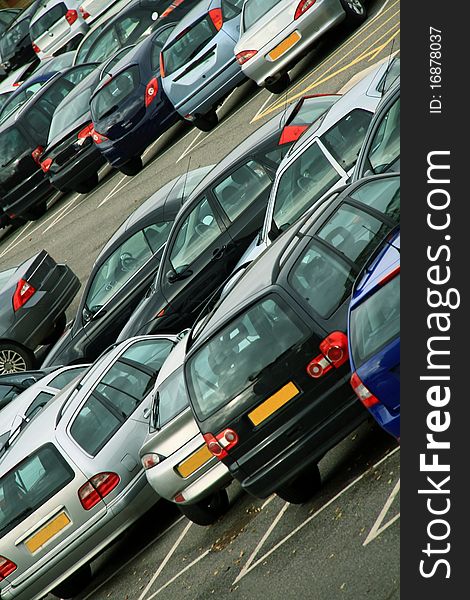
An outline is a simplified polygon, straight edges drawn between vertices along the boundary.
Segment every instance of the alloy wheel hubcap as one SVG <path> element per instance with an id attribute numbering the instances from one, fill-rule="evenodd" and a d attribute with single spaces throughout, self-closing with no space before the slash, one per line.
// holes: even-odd
<path id="1" fill-rule="evenodd" d="M 347 4 L 350 9 L 357 14 L 362 15 L 364 12 L 364 7 L 361 2 L 360 0 L 347 0 Z"/>
<path id="2" fill-rule="evenodd" d="M 17 352 L 13 350 L 9 349 L 5 349 L 0 351 L 0 374 L 16 373 L 26 371 L 26 365 L 25 361 L 21 355 Z"/>

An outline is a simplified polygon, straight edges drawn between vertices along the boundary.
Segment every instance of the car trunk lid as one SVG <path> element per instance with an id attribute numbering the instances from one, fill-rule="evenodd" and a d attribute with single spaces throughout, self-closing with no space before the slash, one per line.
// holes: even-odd
<path id="1" fill-rule="evenodd" d="M 273 0 L 267 3 L 274 6 L 258 19 L 242 35 L 240 42 L 237 46 L 237 52 L 249 50 L 256 50 L 261 51 L 266 45 L 270 47 L 276 38 L 282 39 L 282 32 L 291 25 L 294 19 L 296 4 L 289 0 L 282 0 L 274 4 Z M 244 19 L 247 16 L 245 8 L 245 12 Z"/>
<path id="2" fill-rule="evenodd" d="M 46 53 L 57 44 L 59 40 L 69 32 L 71 26 L 66 18 L 67 8 L 64 3 L 59 3 L 46 12 L 31 25 L 31 37 L 33 41 L 42 53 Z"/>

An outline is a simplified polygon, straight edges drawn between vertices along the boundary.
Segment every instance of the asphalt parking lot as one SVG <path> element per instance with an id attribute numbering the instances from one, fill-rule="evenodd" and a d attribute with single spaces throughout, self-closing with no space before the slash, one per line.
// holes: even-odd
<path id="1" fill-rule="evenodd" d="M 305 505 L 291 505 L 274 496 L 262 501 L 248 496 L 234 483 L 230 488 L 231 508 L 225 517 L 211 527 L 200 527 L 179 516 L 178 510 L 168 504 L 160 503 L 128 534 L 93 564 L 94 580 L 79 600 L 150 600 L 156 597 L 186 600 L 222 596 L 237 599 L 352 599 L 391 600 L 399 598 L 399 450 L 394 441 L 368 422 L 326 456 L 320 464 L 324 485 L 320 494 Z M 370 0 L 369 18 L 358 31 L 341 25 L 291 72 L 293 82 L 285 94 L 274 96 L 248 82 L 234 92 L 219 110 L 220 125 L 210 133 L 202 133 L 184 124 L 178 124 L 146 151 L 143 171 L 134 177 L 128 177 L 107 167 L 102 170 L 98 187 L 89 195 L 72 194 L 55 196 L 45 217 L 17 228 L 0 231 L 0 269 L 17 264 L 44 248 L 59 262 L 66 262 L 84 283 L 101 248 L 120 223 L 157 189 L 186 170 L 215 163 L 270 117 L 304 94 L 333 93 L 340 91 L 359 73 L 399 50 L 399 0 Z M 78 305 L 77 296 L 66 314 L 71 319 Z"/>

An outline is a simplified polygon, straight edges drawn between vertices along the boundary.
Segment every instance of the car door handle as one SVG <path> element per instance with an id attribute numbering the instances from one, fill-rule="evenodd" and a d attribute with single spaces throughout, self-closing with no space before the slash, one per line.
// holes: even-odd
<path id="1" fill-rule="evenodd" d="M 148 419 L 151 413 L 151 409 L 152 408 L 148 407 L 144 409 L 143 413 L 143 417 L 144 419 Z"/>
<path id="2" fill-rule="evenodd" d="M 225 245 L 220 248 L 213 251 L 213 260 L 218 260 L 222 259 L 226 251 L 227 247 L 226 245 Z"/>

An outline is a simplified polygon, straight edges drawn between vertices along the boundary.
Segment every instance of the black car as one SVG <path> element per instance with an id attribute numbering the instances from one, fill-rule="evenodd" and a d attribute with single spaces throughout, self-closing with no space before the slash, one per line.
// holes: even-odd
<path id="1" fill-rule="evenodd" d="M 29 27 L 31 19 L 39 6 L 42 0 L 34 0 L 31 5 L 24 10 L 20 12 L 10 24 L 8 28 L 0 37 L 0 50 L 1 66 L 7 73 L 31 61 L 38 63 L 39 61 L 33 49 L 31 39 L 29 33 Z"/>
<path id="2" fill-rule="evenodd" d="M 40 166 L 42 154 L 47 142 L 50 125 L 54 111 L 60 103 L 80 81 L 96 68 L 97 64 L 87 64 L 68 68 L 53 77 L 22 106 L 17 106 L 15 112 L 8 115 L 0 123 L 0 227 L 7 225 L 19 217 L 25 219 L 36 219 L 43 215 L 47 209 L 47 198 L 55 191 Z"/>
<path id="3" fill-rule="evenodd" d="M 20 265 L 0 272 L 0 374 L 29 370 L 35 366 L 34 350 L 41 344 L 49 343 L 57 338 L 62 332 L 65 326 L 65 311 L 80 288 L 79 280 L 68 266 L 56 263 L 47 251 L 43 250 Z"/>
<path id="4" fill-rule="evenodd" d="M 146 333 L 179 331 L 192 325 L 201 307 L 209 296 L 228 275 L 241 257 L 261 227 L 269 195 L 277 168 L 284 155 L 303 131 L 304 121 L 311 123 L 327 111 L 337 99 L 337 96 L 317 97 L 316 102 L 301 100 L 263 125 L 223 159 L 199 185 L 179 215 L 172 230 L 151 294 L 145 298 L 132 316 L 119 336 L 119 340 Z"/>
<path id="5" fill-rule="evenodd" d="M 57 365 L 93 361 L 114 341 L 142 297 L 146 293 L 158 269 L 164 245 L 176 216 L 187 196 L 208 172 L 211 167 L 203 167 L 176 178 L 165 185 L 140 206 L 118 229 L 105 246 L 95 262 L 81 299 L 74 321 L 67 328 L 64 334 L 45 358 L 42 368 Z"/>
<path id="6" fill-rule="evenodd" d="M 262 499 L 274 492 L 289 502 L 304 502 L 317 490 L 321 483 L 317 462 L 336 444 L 367 418 L 367 412 L 351 390 L 347 337 L 347 313 L 352 287 L 357 274 L 375 248 L 400 223 L 399 177 L 387 175 L 359 182 L 329 196 L 308 216 L 288 230 L 248 267 L 234 285 L 196 326 L 188 345 L 184 370 L 192 408 L 209 450 L 223 462 L 245 490 Z"/>

